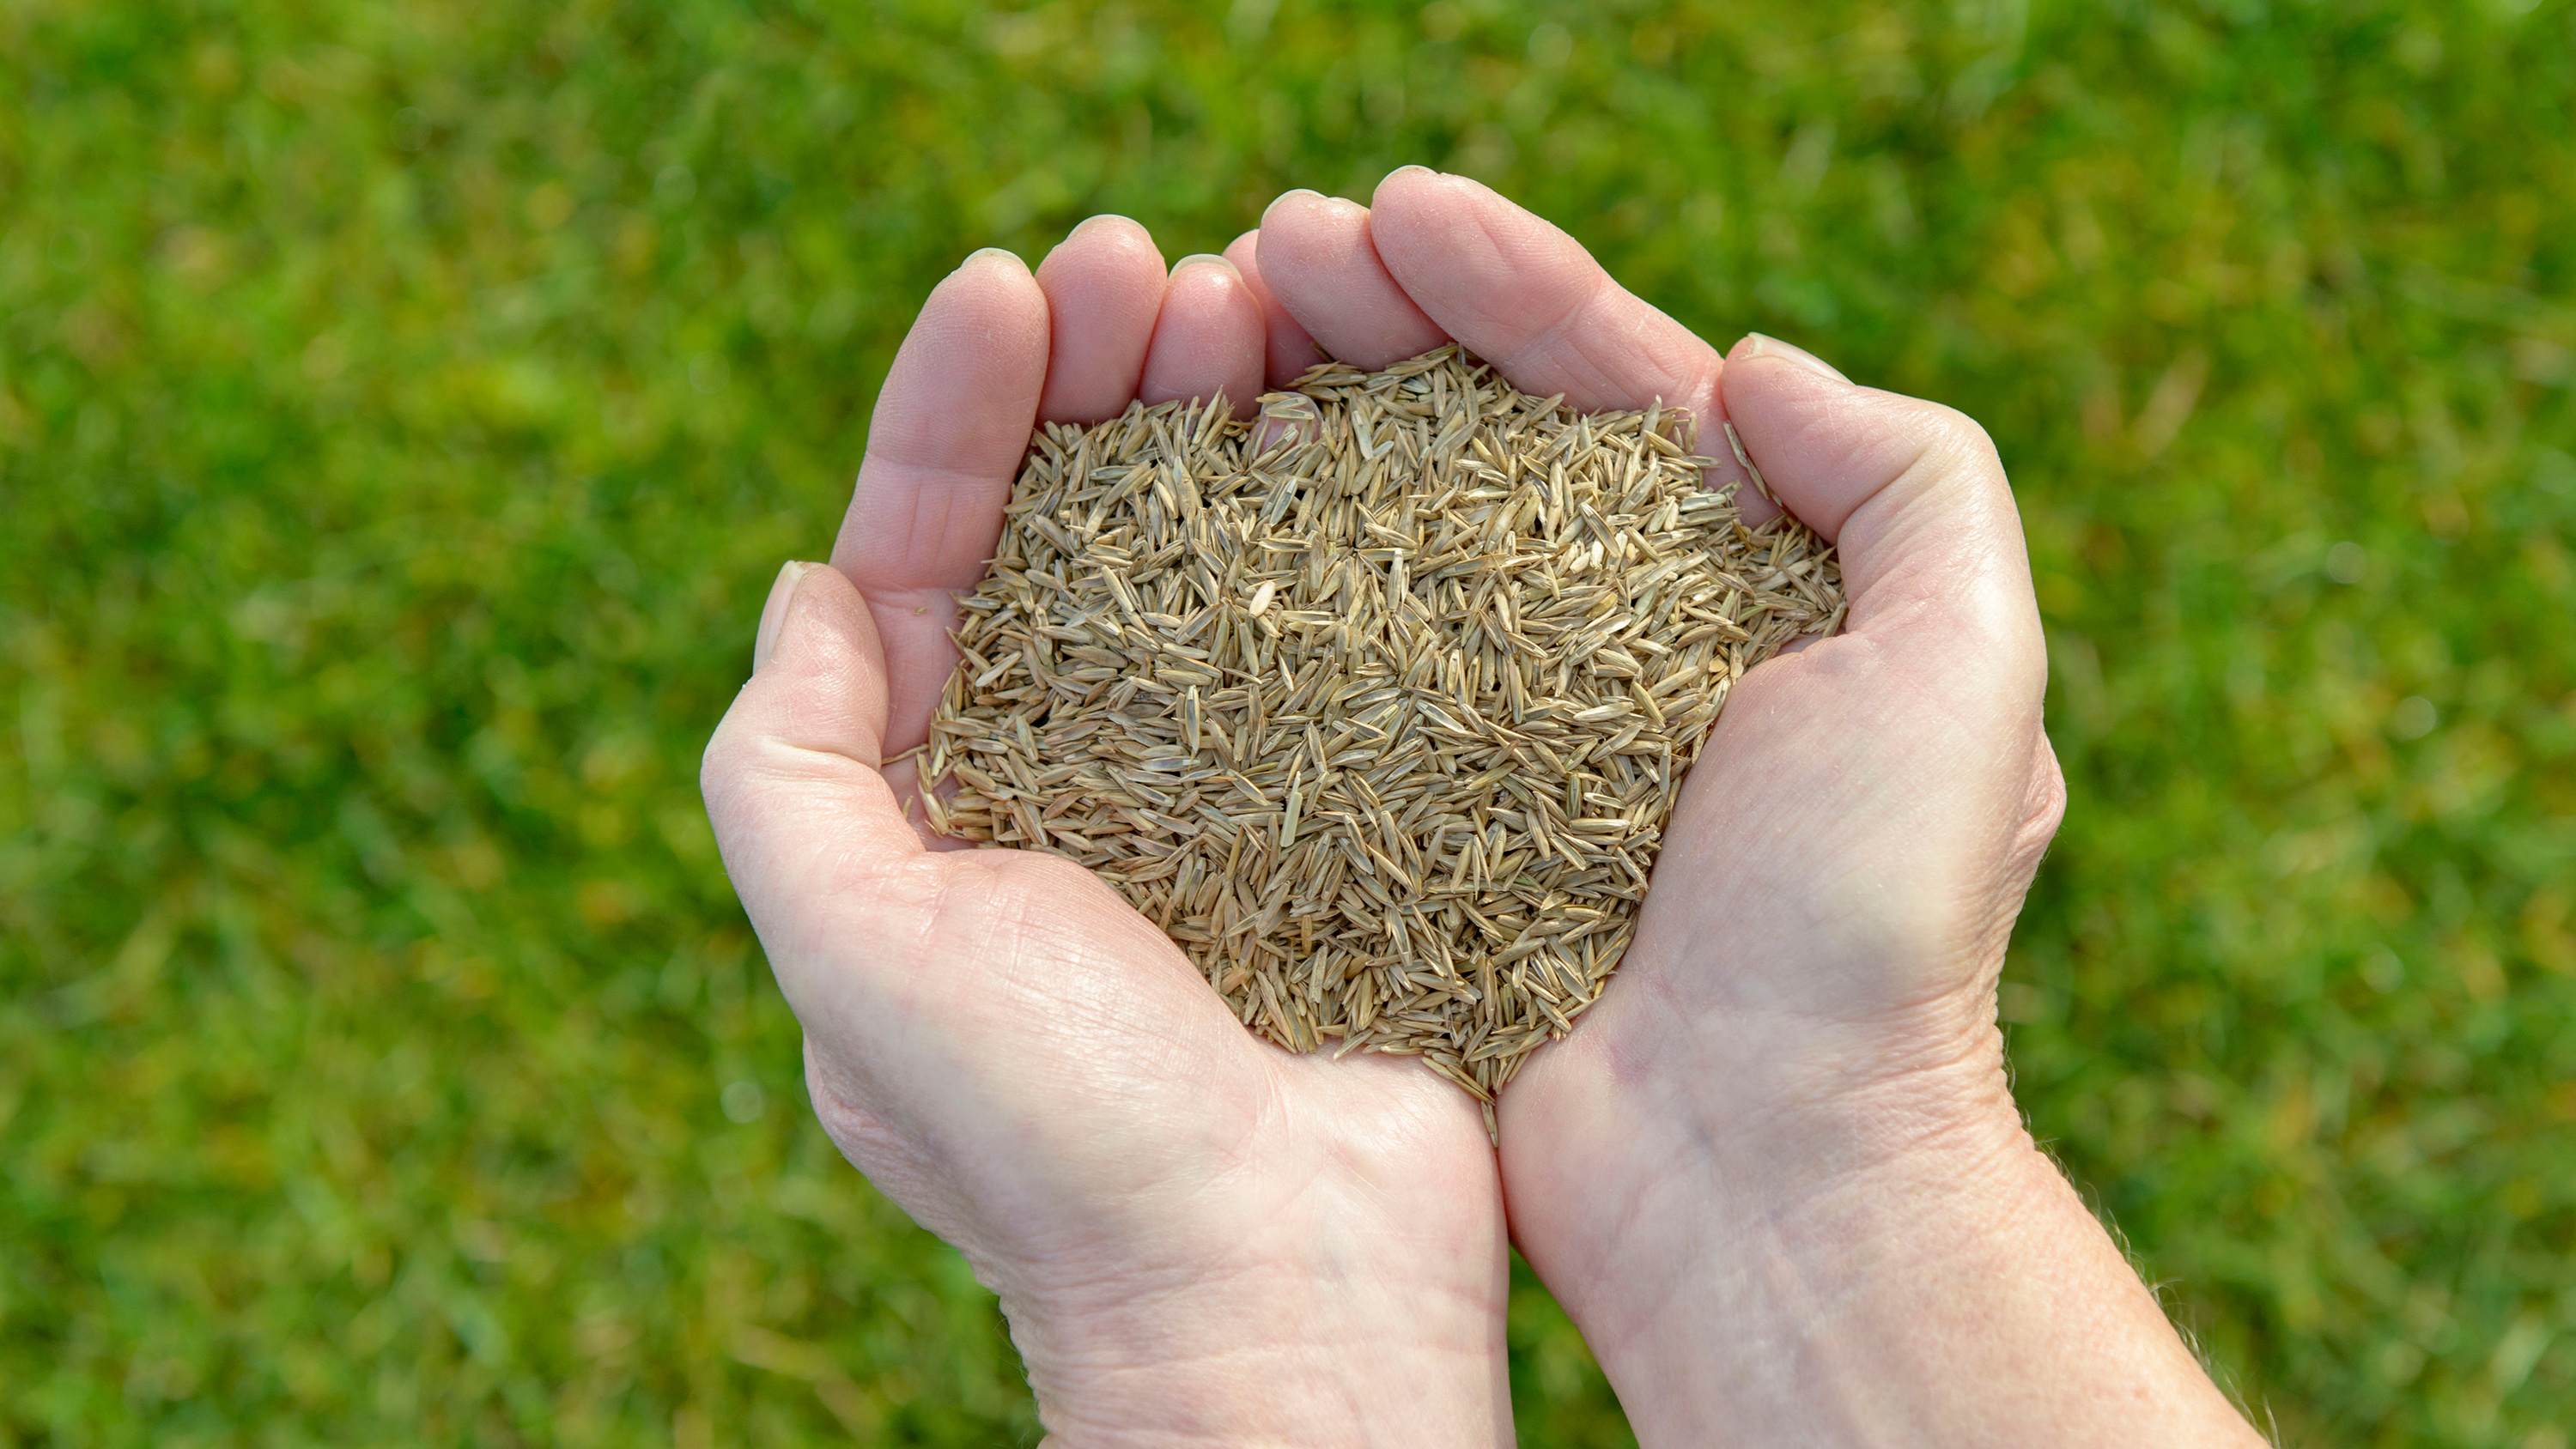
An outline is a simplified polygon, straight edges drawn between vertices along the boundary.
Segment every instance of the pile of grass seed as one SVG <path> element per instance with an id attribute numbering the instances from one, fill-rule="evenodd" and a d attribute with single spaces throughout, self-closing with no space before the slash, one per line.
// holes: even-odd
<path id="1" fill-rule="evenodd" d="M 963 603 L 960 660 L 918 763 L 932 826 L 947 835 L 1062 853 L 1094 869 L 1177 941 L 1246 1026 L 1283 1045 L 1412 1053 L 1487 1101 L 1540 1043 L 1570 1030 L 1622 957 L 1681 779 L 1738 677 L 1793 638 L 1837 626 L 1843 602 L 1835 556 L 1802 526 L 1744 527 L 1730 494 L 1705 489 L 1685 415 L 1663 410 L 1589 415 L 1522 394 L 1447 347 L 1372 374 L 1328 363 L 1240 424 L 1221 406 L 1139 406 L 1093 428 L 1049 427 L 1034 441 L 987 581 Z"/>

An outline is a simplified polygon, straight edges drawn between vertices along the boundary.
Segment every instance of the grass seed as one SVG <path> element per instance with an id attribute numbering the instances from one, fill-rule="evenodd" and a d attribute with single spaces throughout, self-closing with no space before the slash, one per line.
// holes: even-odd
<path id="1" fill-rule="evenodd" d="M 1625 952 L 1681 779 L 1742 673 L 1795 638 L 1838 628 L 1845 606 L 1834 552 L 1792 520 L 1748 529 L 1728 492 L 1705 489 L 1686 414 L 1667 408 L 1590 415 L 1516 391 L 1452 346 L 1371 373 L 1328 362 L 1239 423 L 1222 403 L 1137 406 L 1095 427 L 1048 425 L 1033 440 L 987 580 L 960 604 L 959 661 L 917 762 L 932 828 L 954 837 L 1063 854 L 1093 869 L 1173 938 L 1246 1027 L 1285 1047 L 1410 1053 L 1488 1103 L 1534 1048 L 1571 1030 Z"/>

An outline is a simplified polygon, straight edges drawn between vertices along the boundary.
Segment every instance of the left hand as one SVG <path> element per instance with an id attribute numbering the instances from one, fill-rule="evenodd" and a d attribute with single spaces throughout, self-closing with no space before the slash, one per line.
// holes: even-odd
<path id="1" fill-rule="evenodd" d="M 707 749 L 702 784 L 727 867 L 805 1034 L 809 1086 L 826 1131 L 879 1188 L 961 1251 L 1002 1302 L 1053 1442 L 1498 1445 L 1512 1440 L 1502 1330 L 1508 1259 L 1496 1165 L 1478 1104 L 1414 1060 L 1293 1056 L 1251 1037 L 1164 934 L 1083 868 L 1044 852 L 946 849 L 907 820 L 913 764 L 884 765 L 919 743 L 954 665 L 955 596 L 979 583 L 1034 424 L 1097 421 L 1128 405 L 1220 392 L 1240 406 L 1313 360 L 1311 345 L 1260 291 L 1248 237 L 1228 260 L 1190 257 L 1168 274 L 1141 226 L 1095 217 L 1031 272 L 1007 252 L 977 253 L 934 290 L 888 374 L 833 565 L 788 564 L 763 611 L 753 673 Z"/>

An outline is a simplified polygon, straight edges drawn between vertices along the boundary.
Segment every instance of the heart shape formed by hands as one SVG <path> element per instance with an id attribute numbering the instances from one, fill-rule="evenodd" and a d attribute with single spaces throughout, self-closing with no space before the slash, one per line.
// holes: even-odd
<path id="1" fill-rule="evenodd" d="M 1844 604 L 1835 554 L 1794 520 L 1748 529 L 1728 492 L 1705 489 L 1687 415 L 1664 409 L 1587 415 L 1519 393 L 1450 346 L 1373 373 L 1325 363 L 1241 424 L 1223 403 L 1140 405 L 1094 427 L 1049 426 L 1033 441 L 988 578 L 962 604 L 958 665 L 917 762 L 930 826 L 945 836 L 1059 852 L 1092 868 L 1177 942 L 1248 1027 L 1295 1051 L 1321 1045 L 1412 1054 L 1488 1102 L 1536 1046 L 1569 1030 L 1618 964 L 1681 781 L 1737 677 L 1797 637 L 1837 628 Z"/>

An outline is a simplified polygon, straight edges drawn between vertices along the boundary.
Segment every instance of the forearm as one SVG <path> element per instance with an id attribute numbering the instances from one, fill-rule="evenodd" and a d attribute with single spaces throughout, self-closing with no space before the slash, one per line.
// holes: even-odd
<path id="1" fill-rule="evenodd" d="M 1728 1083 L 1708 1100 L 1792 1102 L 1758 1122 L 1692 1112 L 1690 1092 L 1656 1103 L 1626 1102 L 1650 1140 L 1626 1149 L 1633 1161 L 1662 1158 L 1675 1166 L 1623 1193 L 1621 1175 L 1597 1170 L 1596 1214 L 1522 1227 L 1522 1245 L 1592 1343 L 1643 1445 L 2252 1445 L 2260 1442 L 2211 1383 L 2114 1244 L 2018 1123 L 1995 1050 L 1974 1042 L 1959 1059 L 1870 1081 L 1868 1074 L 1737 1065 L 1701 1077 L 1765 1070 L 1764 1096 Z"/>

